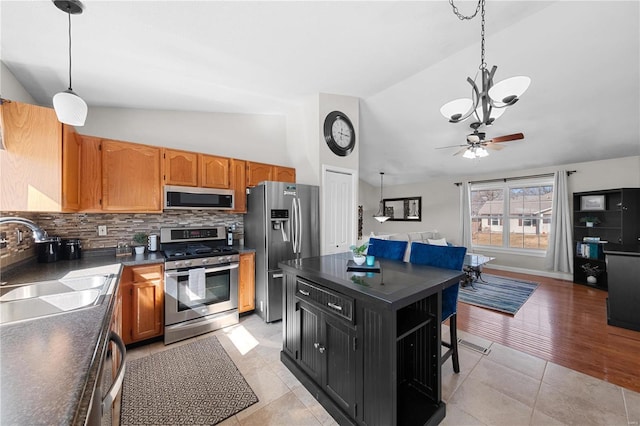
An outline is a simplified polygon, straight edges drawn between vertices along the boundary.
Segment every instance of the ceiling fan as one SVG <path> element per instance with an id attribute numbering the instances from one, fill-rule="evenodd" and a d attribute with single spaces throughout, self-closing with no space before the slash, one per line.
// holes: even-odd
<path id="1" fill-rule="evenodd" d="M 486 149 L 495 150 L 499 150 L 503 149 L 503 145 L 496 145 L 499 143 L 523 139 L 524 137 L 523 133 L 518 133 L 496 137 L 487 140 L 485 132 L 479 132 L 476 128 L 473 133 L 466 136 L 466 144 L 453 145 L 435 148 L 438 149 L 442 149 L 456 147 L 465 147 L 455 152 L 453 156 L 463 154 L 464 157 L 469 158 L 483 157 L 488 155 Z"/>

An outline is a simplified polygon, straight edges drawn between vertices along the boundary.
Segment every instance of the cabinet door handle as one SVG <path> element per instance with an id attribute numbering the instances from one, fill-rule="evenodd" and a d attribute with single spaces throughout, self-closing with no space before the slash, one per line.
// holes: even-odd
<path id="1" fill-rule="evenodd" d="M 305 291 L 301 289 L 299 289 L 299 292 L 305 296 L 309 296 L 311 294 L 307 291 Z"/>
<path id="2" fill-rule="evenodd" d="M 320 346 L 320 344 L 316 342 L 315 344 L 314 342 L 314 348 L 318 349 L 320 353 L 324 353 L 324 352 L 326 348 L 324 346 Z"/>
<path id="3" fill-rule="evenodd" d="M 327 305 L 332 308 L 337 310 L 342 311 L 342 307 L 331 302 L 328 302 Z"/>

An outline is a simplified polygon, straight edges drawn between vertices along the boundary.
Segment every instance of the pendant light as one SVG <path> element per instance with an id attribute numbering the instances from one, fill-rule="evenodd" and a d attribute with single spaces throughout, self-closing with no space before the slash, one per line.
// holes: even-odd
<path id="1" fill-rule="evenodd" d="M 72 91 L 71 66 L 72 62 L 71 49 L 71 14 L 81 14 L 85 6 L 78 0 L 52 0 L 56 7 L 68 15 L 68 33 L 69 55 L 69 86 L 67 90 L 57 93 L 53 98 L 53 106 L 59 121 L 63 123 L 75 126 L 84 126 L 88 109 L 86 102 Z"/>
<path id="2" fill-rule="evenodd" d="M 518 76 L 494 83 L 494 76 L 497 69 L 495 65 L 489 70 L 485 61 L 485 0 L 479 0 L 474 14 L 469 16 L 461 15 L 452 0 L 449 0 L 455 14 L 460 20 L 472 20 L 480 11 L 481 15 L 481 57 L 479 69 L 481 87 L 479 87 L 470 77 L 466 78 L 472 89 L 471 98 L 462 98 L 451 101 L 442 106 L 440 110 L 441 114 L 452 123 L 458 123 L 473 115 L 475 120 L 470 126 L 476 130 L 480 125 L 492 125 L 496 119 L 502 115 L 507 107 L 514 105 L 530 85 L 531 79 L 526 76 Z"/>
<path id="3" fill-rule="evenodd" d="M 383 178 L 384 172 L 380 172 L 381 181 L 380 188 L 380 195 L 379 209 L 378 211 L 373 217 L 381 223 L 382 223 L 386 221 L 391 217 L 385 215 L 384 209 L 383 196 L 383 191 L 382 193 L 383 185 Z"/>

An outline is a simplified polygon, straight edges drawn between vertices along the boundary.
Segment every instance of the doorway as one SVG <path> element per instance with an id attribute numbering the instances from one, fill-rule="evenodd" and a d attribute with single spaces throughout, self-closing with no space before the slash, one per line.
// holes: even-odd
<path id="1" fill-rule="evenodd" d="M 356 196 L 357 190 L 357 170 L 345 169 L 332 166 L 322 165 L 322 217 L 321 221 L 323 225 L 321 251 L 323 255 L 348 251 L 350 246 L 356 242 L 356 236 L 355 232 L 357 216 Z"/>

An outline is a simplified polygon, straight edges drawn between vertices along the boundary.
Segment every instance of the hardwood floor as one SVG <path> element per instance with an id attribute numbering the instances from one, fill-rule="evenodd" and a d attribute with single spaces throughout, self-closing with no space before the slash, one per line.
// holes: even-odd
<path id="1" fill-rule="evenodd" d="M 607 292 L 567 281 L 538 276 L 487 269 L 483 273 L 505 276 L 537 282 L 541 284 L 519 311 L 513 316 L 458 302 L 458 328 L 473 334 L 560 365 L 640 393 L 640 332 L 633 331 L 607 325 L 606 314 L 606 302 Z"/>

